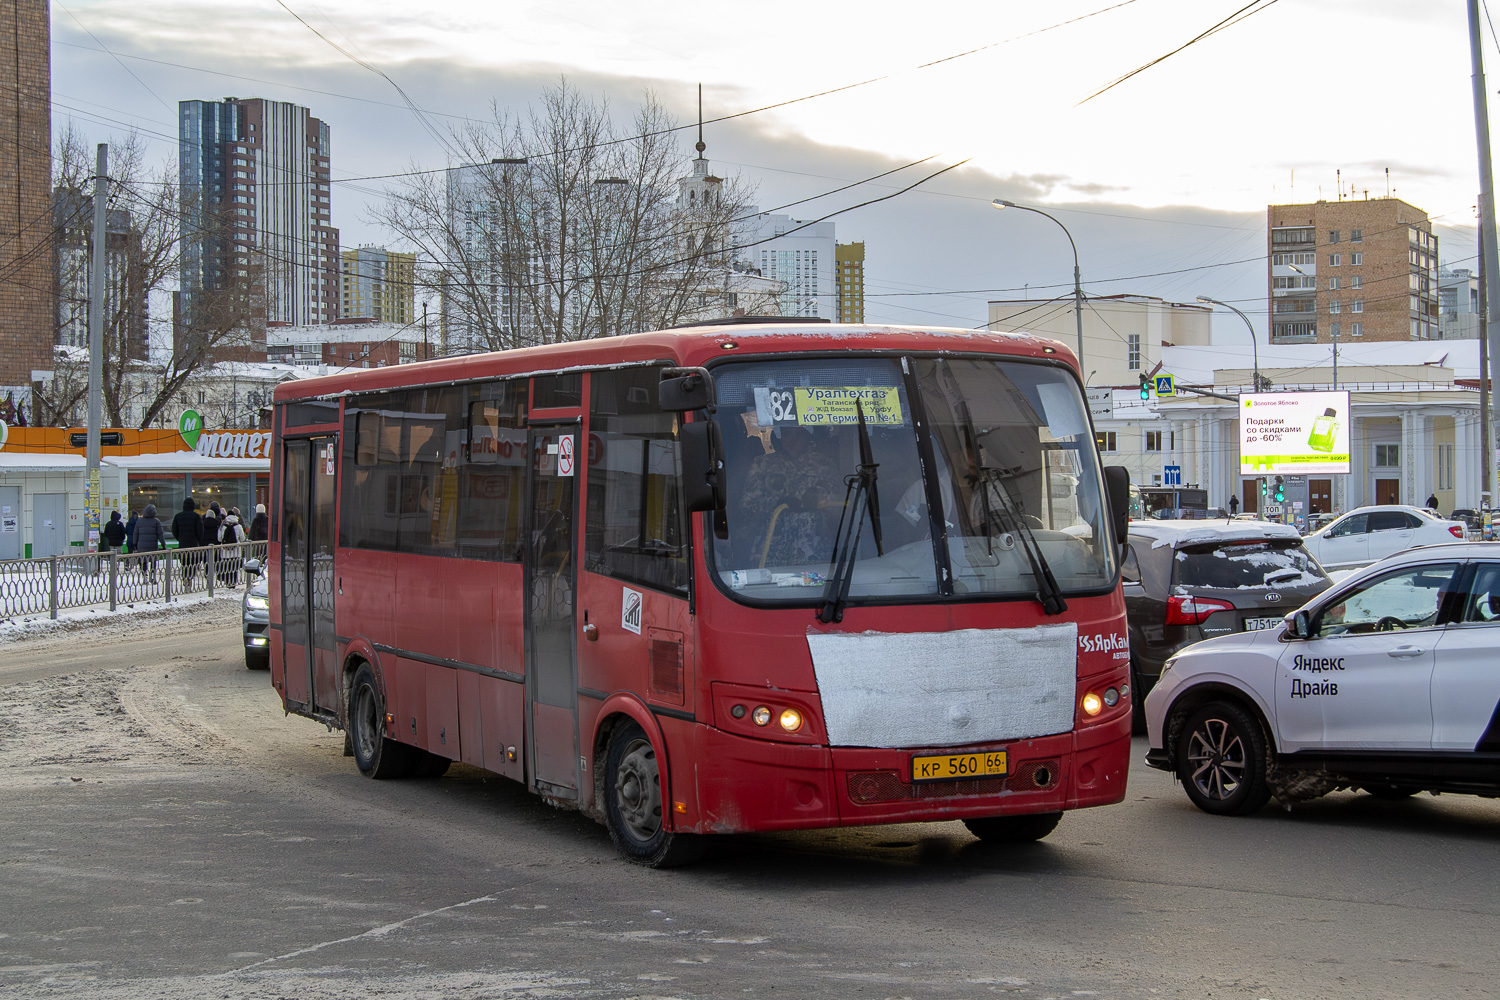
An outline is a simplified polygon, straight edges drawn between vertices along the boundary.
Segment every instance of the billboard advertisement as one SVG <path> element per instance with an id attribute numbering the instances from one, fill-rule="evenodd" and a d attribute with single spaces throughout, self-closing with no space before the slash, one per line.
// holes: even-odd
<path id="1" fill-rule="evenodd" d="M 1242 476 L 1285 474 L 1346 474 L 1350 471 L 1349 450 L 1349 393 L 1345 391 L 1281 392 L 1239 395 L 1239 435 L 1240 471 Z"/>

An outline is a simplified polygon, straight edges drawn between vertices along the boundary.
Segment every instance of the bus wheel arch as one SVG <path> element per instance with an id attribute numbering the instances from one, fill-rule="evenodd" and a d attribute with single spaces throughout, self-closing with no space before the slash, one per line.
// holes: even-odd
<path id="1" fill-rule="evenodd" d="M 371 662 L 351 657 L 349 663 L 354 669 L 348 687 L 345 715 L 350 749 L 360 772 L 369 778 L 382 779 L 405 777 L 410 774 L 418 762 L 421 751 L 385 737 L 385 697 L 382 681 Z"/>
<path id="2" fill-rule="evenodd" d="M 629 703 L 603 713 L 594 737 L 594 800 L 591 815 L 602 819 L 616 848 L 627 860 L 653 868 L 673 867 L 694 862 L 703 854 L 704 842 L 698 835 L 677 832 L 671 829 L 671 771 L 661 731 L 645 707 Z"/>

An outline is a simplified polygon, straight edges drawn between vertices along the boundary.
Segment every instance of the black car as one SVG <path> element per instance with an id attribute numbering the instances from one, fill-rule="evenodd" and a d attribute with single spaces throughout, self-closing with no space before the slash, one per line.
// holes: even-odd
<path id="1" fill-rule="evenodd" d="M 1229 521 L 1222 524 L 1188 521 L 1146 521 L 1130 523 L 1127 550 L 1122 568 L 1135 704 L 1141 705 L 1169 657 L 1185 647 L 1208 638 L 1238 632 L 1282 627 L 1284 616 L 1298 608 L 1332 584 L 1320 565 L 1303 547 L 1301 538 L 1292 526 L 1258 521 Z"/>

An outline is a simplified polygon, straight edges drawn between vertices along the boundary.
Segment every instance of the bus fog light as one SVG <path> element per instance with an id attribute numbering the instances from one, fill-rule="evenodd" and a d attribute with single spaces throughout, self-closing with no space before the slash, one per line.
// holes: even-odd
<path id="1" fill-rule="evenodd" d="M 1120 693 L 1116 688 L 1112 687 L 1106 690 L 1103 697 L 1104 705 L 1112 707 L 1117 704 L 1120 698 Z"/>
<path id="2" fill-rule="evenodd" d="M 802 718 L 799 712 L 794 709 L 789 708 L 782 711 L 779 718 L 779 723 L 782 729 L 788 732 L 796 732 L 802 727 Z"/>
<path id="3" fill-rule="evenodd" d="M 1096 716 L 1102 711 L 1103 703 L 1099 695 L 1093 692 L 1089 692 L 1082 698 L 1082 708 L 1085 714 L 1089 716 Z"/>
<path id="4" fill-rule="evenodd" d="M 1128 684 L 1121 685 L 1119 690 L 1121 699 L 1126 698 L 1130 695 L 1130 688 Z"/>
<path id="5" fill-rule="evenodd" d="M 765 706 L 759 706 L 752 712 L 752 721 L 758 726 L 766 726 L 770 722 L 771 716 L 771 712 L 769 708 Z"/>
<path id="6" fill-rule="evenodd" d="M 742 719 L 747 714 L 747 710 L 745 706 L 741 704 L 735 704 L 730 710 L 731 716 L 736 719 Z"/>

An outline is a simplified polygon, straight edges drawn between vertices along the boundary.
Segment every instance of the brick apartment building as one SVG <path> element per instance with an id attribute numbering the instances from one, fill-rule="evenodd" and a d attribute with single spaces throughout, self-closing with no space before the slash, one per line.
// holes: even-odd
<path id="1" fill-rule="evenodd" d="M 1425 212 L 1394 197 L 1268 206 L 1268 302 L 1272 343 L 1429 340 L 1439 338 L 1438 279 L 1438 243 Z"/>
<path id="2" fill-rule="evenodd" d="M 0 143 L 0 408 L 10 400 L 30 413 L 29 388 L 33 370 L 50 369 L 56 322 L 51 249 L 50 50 L 49 4 L 43 0 L 11 0 L 0 15 L 0 31 L 5 36 L 0 44 L 0 132 L 6 139 Z"/>

